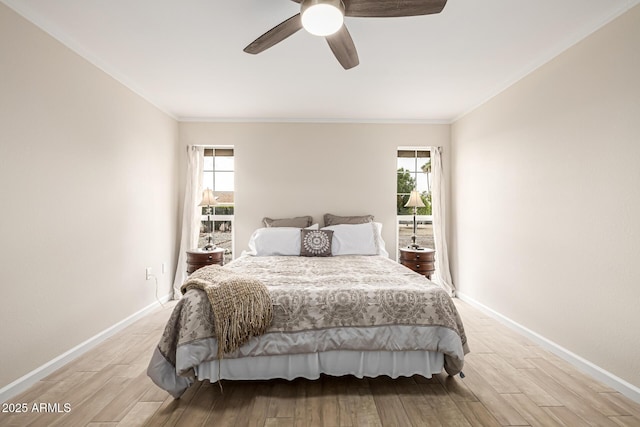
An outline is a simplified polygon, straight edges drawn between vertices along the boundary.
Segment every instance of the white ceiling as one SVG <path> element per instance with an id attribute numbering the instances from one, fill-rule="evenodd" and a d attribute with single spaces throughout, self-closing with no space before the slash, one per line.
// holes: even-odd
<path id="1" fill-rule="evenodd" d="M 241 120 L 450 122 L 476 107 L 640 1 L 632 0 L 449 0 L 441 14 L 406 18 L 346 18 L 345 22 L 358 50 L 361 65 L 347 71 L 340 66 L 324 40 L 302 31 L 259 55 L 250 55 L 243 52 L 244 47 L 267 30 L 299 11 L 299 5 L 290 0 L 0 0 L 54 36 L 164 111 L 181 120 Z"/>

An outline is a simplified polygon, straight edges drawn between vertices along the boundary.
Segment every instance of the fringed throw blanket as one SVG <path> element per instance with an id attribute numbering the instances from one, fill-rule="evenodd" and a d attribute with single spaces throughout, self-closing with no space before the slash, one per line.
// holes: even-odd
<path id="1" fill-rule="evenodd" d="M 264 334 L 272 322 L 273 317 L 272 308 L 272 302 L 266 286 L 256 279 L 249 276 L 243 275 L 216 265 L 200 269 L 194 272 L 181 287 L 182 295 L 191 289 L 199 289 L 205 292 L 211 305 L 218 346 L 218 359 L 222 358 L 225 353 L 235 351 L 252 337 Z"/>

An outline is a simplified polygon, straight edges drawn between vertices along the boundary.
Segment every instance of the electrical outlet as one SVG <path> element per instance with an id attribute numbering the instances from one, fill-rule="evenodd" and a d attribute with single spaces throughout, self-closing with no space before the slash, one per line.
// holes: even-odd
<path id="1" fill-rule="evenodd" d="M 151 267 L 147 267 L 145 271 L 146 275 L 146 280 L 150 280 L 151 278 L 152 271 Z"/>

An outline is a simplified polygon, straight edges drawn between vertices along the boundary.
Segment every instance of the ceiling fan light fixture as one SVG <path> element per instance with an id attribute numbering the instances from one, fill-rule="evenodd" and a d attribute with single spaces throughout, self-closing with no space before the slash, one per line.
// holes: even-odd
<path id="1" fill-rule="evenodd" d="M 333 34 L 342 27 L 344 19 L 344 6 L 341 0 L 303 0 L 301 7 L 301 18 L 303 27 L 310 33 L 317 36 L 327 36 Z"/>

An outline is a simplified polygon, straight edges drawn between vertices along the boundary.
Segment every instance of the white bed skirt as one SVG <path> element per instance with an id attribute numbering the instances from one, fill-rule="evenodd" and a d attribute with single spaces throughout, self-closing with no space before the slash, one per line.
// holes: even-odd
<path id="1" fill-rule="evenodd" d="M 343 350 L 304 354 L 247 357 L 232 359 L 223 359 L 219 370 L 218 360 L 202 363 L 196 367 L 196 375 L 199 380 L 207 379 L 211 382 L 216 382 L 219 378 L 231 380 L 262 380 L 279 378 L 290 380 L 297 378 L 318 379 L 322 373 L 334 376 L 353 375 L 359 378 L 386 375 L 392 378 L 417 374 L 429 378 L 434 374 L 442 372 L 444 364 L 444 357 L 442 353 L 425 351 L 351 351 Z"/>

